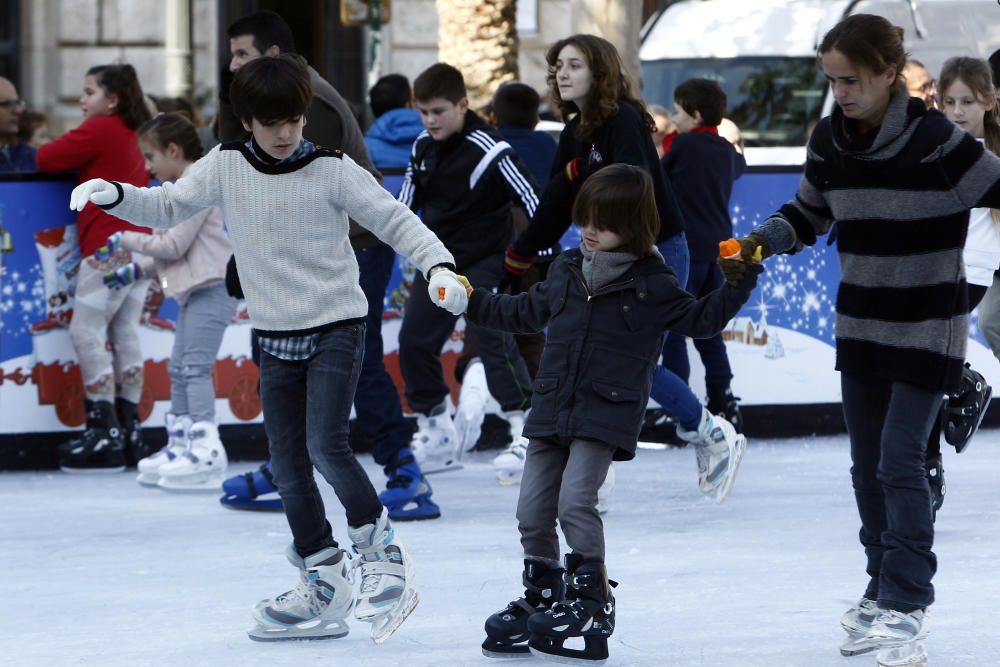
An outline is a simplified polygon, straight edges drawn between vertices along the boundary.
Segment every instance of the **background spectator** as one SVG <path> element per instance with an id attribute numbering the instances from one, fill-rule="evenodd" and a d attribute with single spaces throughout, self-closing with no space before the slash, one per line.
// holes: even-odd
<path id="1" fill-rule="evenodd" d="M 45 113 L 29 109 L 25 109 L 21 115 L 18 136 L 21 141 L 36 149 L 52 140 L 48 124 L 48 117 Z"/>
<path id="2" fill-rule="evenodd" d="M 374 165 L 378 168 L 405 168 L 408 164 L 413 143 L 424 127 L 419 114 L 412 106 L 412 90 L 408 79 L 402 74 L 389 74 L 379 79 L 369 92 L 369 101 L 375 121 L 364 137 Z"/>
<path id="3" fill-rule="evenodd" d="M 24 101 L 20 99 L 16 88 L 12 82 L 0 76 L 0 172 L 18 172 L 35 171 L 35 149 L 20 139 L 18 135 L 20 122 L 25 105 Z"/>

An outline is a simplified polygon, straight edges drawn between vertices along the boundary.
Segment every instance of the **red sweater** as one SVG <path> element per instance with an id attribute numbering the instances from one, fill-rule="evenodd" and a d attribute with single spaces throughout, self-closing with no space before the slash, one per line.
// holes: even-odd
<path id="1" fill-rule="evenodd" d="M 79 183 L 95 178 L 118 181 L 141 187 L 148 186 L 149 175 L 145 168 L 144 159 L 138 147 L 135 131 L 129 129 L 118 114 L 108 116 L 100 116 L 84 121 L 81 125 L 40 148 L 36 158 L 38 171 L 50 172 L 79 171 Z M 114 232 L 122 230 L 150 233 L 150 228 L 137 227 L 106 213 L 93 204 L 89 204 L 77 215 L 77 236 L 82 257 L 89 257 Z"/>

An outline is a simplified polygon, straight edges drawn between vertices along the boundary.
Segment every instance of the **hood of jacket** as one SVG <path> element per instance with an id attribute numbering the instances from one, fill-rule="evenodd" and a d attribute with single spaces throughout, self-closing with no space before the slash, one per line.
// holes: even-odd
<path id="1" fill-rule="evenodd" d="M 389 143 L 410 146 L 416 138 L 424 129 L 419 112 L 413 109 L 405 108 L 391 110 L 379 117 L 369 129 L 366 134 L 367 138 L 380 140 Z"/>

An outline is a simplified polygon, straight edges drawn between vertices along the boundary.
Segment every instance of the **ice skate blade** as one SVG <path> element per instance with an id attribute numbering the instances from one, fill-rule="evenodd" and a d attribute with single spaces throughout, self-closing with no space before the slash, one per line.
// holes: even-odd
<path id="1" fill-rule="evenodd" d="M 879 650 L 876 656 L 876 660 L 879 667 L 925 667 L 928 663 L 928 657 L 924 643 L 920 640 L 899 646 Z"/>
<path id="2" fill-rule="evenodd" d="M 396 514 L 389 510 L 389 519 L 395 522 L 408 522 L 425 521 L 437 519 L 441 517 L 440 511 L 428 514 L 410 514 L 406 513 Z"/>
<path id="3" fill-rule="evenodd" d="M 361 620 L 372 623 L 371 634 L 372 641 L 376 644 L 380 644 L 386 641 L 410 615 L 419 602 L 419 597 L 415 589 L 410 588 L 405 591 L 403 597 L 395 607 L 387 613 Z"/>
<path id="4" fill-rule="evenodd" d="M 267 512 L 284 512 L 283 502 L 279 498 L 267 500 L 259 500 L 228 496 L 221 496 L 220 503 L 223 507 L 231 510 L 240 511 Z"/>
<path id="5" fill-rule="evenodd" d="M 168 478 L 161 478 L 157 485 L 161 490 L 171 493 L 186 494 L 217 493 L 222 480 L 221 476 L 218 480 L 214 479 L 209 480 L 202 483 L 186 483 L 182 481 L 175 481 Z"/>
<path id="6" fill-rule="evenodd" d="M 447 472 L 460 470 L 464 467 L 460 462 L 455 460 L 439 464 L 427 464 L 421 463 L 421 472 L 425 475 L 437 474 Z"/>
<path id="7" fill-rule="evenodd" d="M 714 498 L 717 504 L 722 504 L 727 499 L 733 487 L 737 473 L 741 464 L 746 447 L 747 441 L 745 436 L 738 434 L 734 449 L 734 454 L 735 461 L 731 462 L 725 478 L 723 482 L 714 492 Z"/>
<path id="8" fill-rule="evenodd" d="M 557 654 L 547 653 L 534 647 L 529 647 L 530 653 L 535 656 L 541 658 L 545 661 L 571 665 L 594 666 L 604 665 L 608 658 L 601 658 L 589 659 Z"/>
<path id="9" fill-rule="evenodd" d="M 139 473 L 136 480 L 139 485 L 152 488 L 153 487 L 157 487 L 160 479 L 159 475 L 155 473 Z"/>
<path id="10" fill-rule="evenodd" d="M 526 644 L 520 645 L 514 645 L 508 646 L 509 650 L 500 650 L 487 648 L 485 644 L 481 647 L 483 656 L 493 659 L 505 660 L 527 660 L 533 657 Z"/>
<path id="11" fill-rule="evenodd" d="M 344 620 L 328 620 L 319 622 L 305 622 L 298 626 L 278 627 L 273 627 L 258 625 L 248 631 L 248 636 L 251 640 L 261 642 L 271 642 L 305 640 L 322 640 L 343 638 L 349 634 L 349 627 Z M 312 627 L 300 627 L 304 625 L 309 625 Z"/>
<path id="12" fill-rule="evenodd" d="M 71 468 L 60 466 L 60 470 L 65 473 L 72 474 L 97 475 L 104 474 L 112 474 L 124 472 L 127 466 L 123 465 L 118 467 L 96 468 Z"/>

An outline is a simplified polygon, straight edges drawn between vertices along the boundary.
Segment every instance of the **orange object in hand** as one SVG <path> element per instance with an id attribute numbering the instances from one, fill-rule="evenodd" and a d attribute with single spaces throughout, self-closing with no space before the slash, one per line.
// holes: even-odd
<path id="1" fill-rule="evenodd" d="M 444 301 L 445 299 L 446 292 L 446 288 L 442 287 L 438 288 L 439 301 Z"/>
<path id="2" fill-rule="evenodd" d="M 719 243 L 719 250 L 721 258 L 739 260 L 741 255 L 741 245 L 739 241 L 733 238 L 731 238 Z"/>

